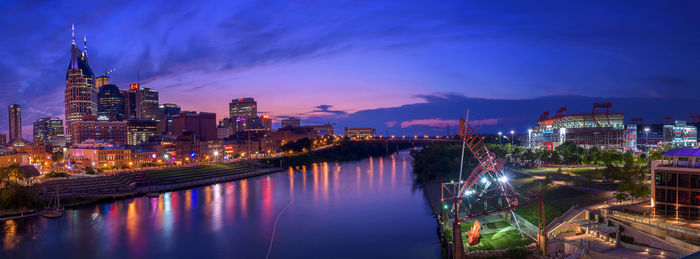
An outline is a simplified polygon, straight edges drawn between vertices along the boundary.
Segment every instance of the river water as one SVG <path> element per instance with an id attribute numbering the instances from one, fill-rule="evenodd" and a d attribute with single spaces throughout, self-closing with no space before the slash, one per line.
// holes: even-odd
<path id="1" fill-rule="evenodd" d="M 405 151 L 393 155 L 343 163 L 322 163 L 263 176 L 163 194 L 158 198 L 140 197 L 84 206 L 76 209 L 68 209 L 61 219 L 49 219 L 38 217 L 1 222 L 2 252 L 0 258 L 43 258 L 50 257 L 75 258 L 266 258 L 269 250 L 269 258 L 436 258 L 440 257 L 440 245 L 436 229 L 436 223 L 422 190 L 414 187 L 410 155 Z"/>

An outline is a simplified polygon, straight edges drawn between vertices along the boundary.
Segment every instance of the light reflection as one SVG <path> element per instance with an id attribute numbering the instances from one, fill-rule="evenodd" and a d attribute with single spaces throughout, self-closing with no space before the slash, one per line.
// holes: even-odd
<path id="1" fill-rule="evenodd" d="M 226 193 L 225 197 L 226 201 L 226 213 L 228 217 L 230 217 L 231 220 L 235 219 L 235 182 L 230 182 L 226 184 Z"/>
<path id="2" fill-rule="evenodd" d="M 313 168 L 312 172 L 313 180 L 313 200 L 316 201 L 318 200 L 318 194 L 319 190 L 318 181 L 318 168 L 316 163 L 315 162 L 312 166 Z"/>
<path id="3" fill-rule="evenodd" d="M 356 169 L 356 187 L 358 194 L 361 190 L 361 170 L 359 166 L 357 166 Z"/>
<path id="4" fill-rule="evenodd" d="M 329 197 L 329 167 L 327 162 L 324 162 L 322 168 L 323 191 L 323 199 L 327 201 Z"/>
<path id="5" fill-rule="evenodd" d="M 17 222 L 13 219 L 5 221 L 4 228 L 5 236 L 3 240 L 3 244 L 4 250 L 7 250 L 14 249 L 18 243 L 19 243 L 21 238 L 17 235 Z"/>
<path id="6" fill-rule="evenodd" d="M 212 218 L 212 231 L 219 231 L 222 226 L 222 217 L 223 219 L 222 210 L 223 203 L 221 200 L 221 184 L 215 184 L 212 189 L 213 195 L 213 201 L 212 205 L 213 207 L 211 216 Z"/>
<path id="7" fill-rule="evenodd" d="M 171 193 L 165 193 L 163 196 L 163 205 L 164 209 L 162 213 L 164 217 L 163 224 L 163 231 L 164 237 L 167 241 L 168 240 L 172 239 L 173 224 L 174 222 L 173 218 L 171 195 L 173 193 L 169 192 Z"/>
<path id="8" fill-rule="evenodd" d="M 372 191 L 373 189 L 373 184 L 374 168 L 373 157 L 370 157 L 369 160 L 369 169 L 368 167 L 369 181 L 368 185 L 369 187 L 369 191 Z"/>
<path id="9" fill-rule="evenodd" d="M 137 235 L 138 229 L 138 214 L 136 211 L 136 207 L 135 200 L 132 201 L 132 202 L 128 204 L 127 215 L 126 219 L 127 223 L 127 227 L 126 225 L 130 243 L 134 241 Z"/>
<path id="10" fill-rule="evenodd" d="M 247 210 L 248 190 L 248 181 L 247 179 L 243 179 L 240 183 L 241 183 L 241 205 L 242 217 L 245 218 L 247 217 Z"/>
<path id="11" fill-rule="evenodd" d="M 384 159 L 385 158 L 381 157 L 379 159 L 379 185 L 380 187 L 383 186 L 383 177 L 384 167 L 383 163 Z"/>
<path id="12" fill-rule="evenodd" d="M 391 157 L 392 161 L 391 170 L 391 189 L 394 190 L 396 185 L 396 158 L 394 154 L 392 154 Z"/>
<path id="13" fill-rule="evenodd" d="M 294 172 L 290 167 L 289 173 L 288 171 L 289 178 L 289 182 L 290 198 L 293 199 L 294 197 Z"/>

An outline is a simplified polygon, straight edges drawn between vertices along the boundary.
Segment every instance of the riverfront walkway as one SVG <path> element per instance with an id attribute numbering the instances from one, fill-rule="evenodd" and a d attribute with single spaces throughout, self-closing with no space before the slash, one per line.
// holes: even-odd
<path id="1" fill-rule="evenodd" d="M 217 164 L 149 171 L 131 172 L 102 176 L 54 180 L 35 185 L 39 192 L 40 198 L 45 199 L 52 197 L 58 192 L 61 198 L 114 198 L 144 194 L 150 192 L 157 192 L 168 191 L 225 181 L 235 180 L 284 170 L 280 168 L 267 168 L 245 163 L 227 163 L 225 164 Z"/>

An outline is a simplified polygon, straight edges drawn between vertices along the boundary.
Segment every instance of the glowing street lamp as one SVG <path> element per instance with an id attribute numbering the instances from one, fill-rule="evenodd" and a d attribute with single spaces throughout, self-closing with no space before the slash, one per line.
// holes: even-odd
<path id="1" fill-rule="evenodd" d="M 501 141 L 502 131 L 501 133 L 499 130 L 498 134 L 499 138 L 498 136 L 499 142 L 500 145 Z"/>
<path id="2" fill-rule="evenodd" d="M 533 130 L 532 129 L 528 129 L 528 148 L 531 148 L 531 135 Z"/>
<path id="3" fill-rule="evenodd" d="M 512 130 L 510 131 L 511 137 L 511 145 L 513 145 L 513 140 L 514 130 Z"/>
<path id="4" fill-rule="evenodd" d="M 649 127 L 645 127 L 644 129 L 645 133 L 645 145 L 649 146 L 648 145 L 648 133 L 650 130 L 650 128 Z M 647 150 L 648 152 L 648 149 Z"/>

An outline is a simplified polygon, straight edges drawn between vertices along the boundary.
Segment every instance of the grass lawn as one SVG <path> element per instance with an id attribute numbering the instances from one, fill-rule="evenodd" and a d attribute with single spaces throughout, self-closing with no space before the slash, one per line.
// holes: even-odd
<path id="1" fill-rule="evenodd" d="M 469 251 L 480 250 L 492 250 L 525 246 L 529 244 L 535 242 L 527 237 L 521 238 L 520 234 L 518 230 L 510 230 L 508 231 L 498 232 L 494 233 L 486 234 L 481 235 L 479 240 L 480 242 L 478 245 L 469 247 L 468 249 Z M 465 235 L 464 241 L 466 246 L 467 239 Z"/>
<path id="2" fill-rule="evenodd" d="M 504 221 L 500 221 L 496 222 L 491 222 L 484 225 L 490 229 L 499 229 L 504 228 L 510 226 L 510 224 Z"/>

